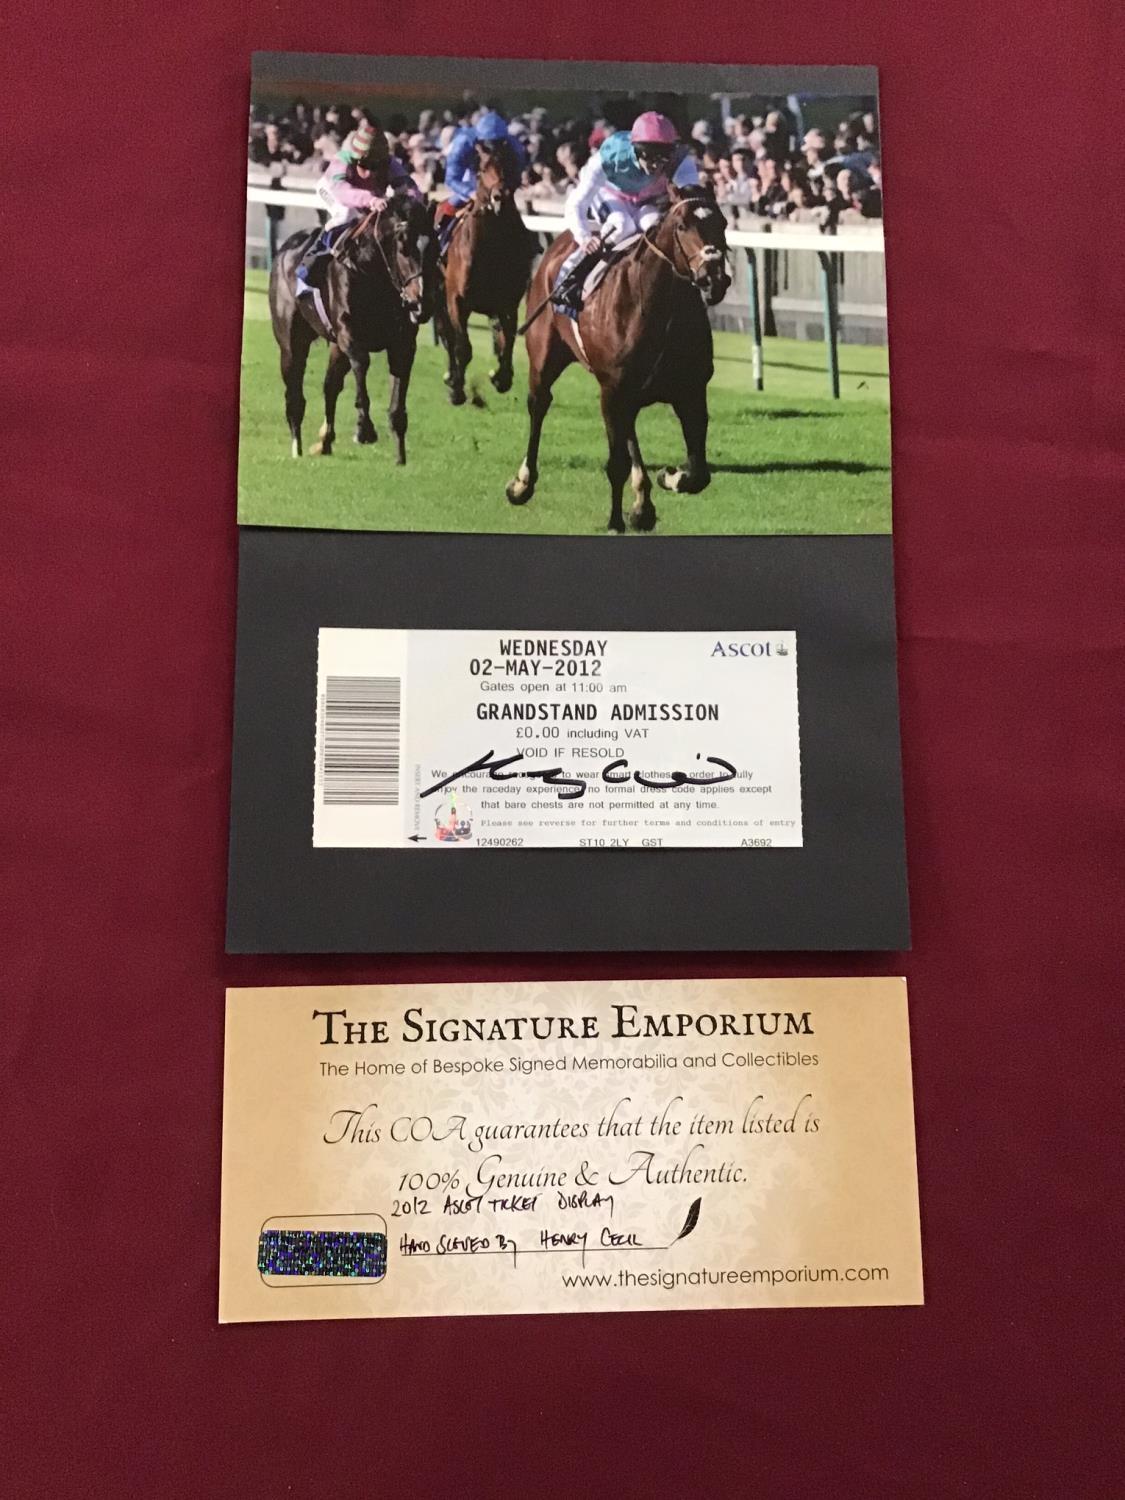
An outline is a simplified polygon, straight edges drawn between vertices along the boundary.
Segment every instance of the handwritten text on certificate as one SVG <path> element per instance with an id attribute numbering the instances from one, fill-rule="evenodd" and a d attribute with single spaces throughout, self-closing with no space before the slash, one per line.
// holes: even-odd
<path id="1" fill-rule="evenodd" d="M 222 1321 L 646 1309 L 908 1304 L 923 1300 L 905 983 L 895 978 L 862 979 L 585 982 L 231 990 L 227 999 L 220 1292 Z"/>
<path id="2" fill-rule="evenodd" d="M 724 632 L 434 631 L 323 629 L 319 633 L 313 842 L 317 847 L 502 848 L 794 847 L 802 844 L 796 636 L 793 631 Z"/>

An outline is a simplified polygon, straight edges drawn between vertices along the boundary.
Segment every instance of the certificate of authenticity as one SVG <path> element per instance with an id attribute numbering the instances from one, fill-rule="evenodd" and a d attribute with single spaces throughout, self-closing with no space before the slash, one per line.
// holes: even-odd
<path id="1" fill-rule="evenodd" d="M 248 989 L 227 991 L 220 1271 L 220 1321 L 771 1307 L 917 1305 L 923 1295 L 906 986 L 900 978 L 624 981 Z"/>
<path id="2" fill-rule="evenodd" d="M 317 847 L 516 848 L 800 847 L 802 839 L 796 636 L 793 631 L 703 632 L 325 629 L 319 632 L 313 844 Z"/>

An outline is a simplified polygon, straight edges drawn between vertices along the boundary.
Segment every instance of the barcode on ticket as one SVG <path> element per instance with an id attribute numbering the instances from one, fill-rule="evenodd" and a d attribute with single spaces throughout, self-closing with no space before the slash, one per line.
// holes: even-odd
<path id="1" fill-rule="evenodd" d="M 405 632 L 378 632 L 379 646 L 373 650 L 369 632 L 349 632 L 354 649 L 327 650 L 321 639 L 316 690 L 316 737 L 314 771 L 313 844 L 319 847 L 359 847 L 400 846 L 403 842 L 403 744 L 407 697 Z"/>
<path id="2" fill-rule="evenodd" d="M 322 706 L 321 777 L 324 805 L 349 805 L 398 806 L 399 782 L 401 735 L 401 679 L 397 677 L 327 676 Z"/>

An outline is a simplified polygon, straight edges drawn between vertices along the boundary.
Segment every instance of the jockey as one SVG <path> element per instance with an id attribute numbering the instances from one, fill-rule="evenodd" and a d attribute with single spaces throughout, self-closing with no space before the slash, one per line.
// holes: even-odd
<path id="1" fill-rule="evenodd" d="M 390 195 L 400 192 L 420 200 L 418 189 L 407 169 L 391 154 L 386 135 L 382 130 L 362 123 L 348 137 L 319 180 L 315 194 L 329 214 L 325 227 L 306 252 L 297 271 L 297 296 L 315 292 L 331 251 L 343 231 L 371 211 L 385 207 Z"/>
<path id="2" fill-rule="evenodd" d="M 511 132 L 508 122 L 498 111 L 490 109 L 478 118 L 475 127 L 462 127 L 453 137 L 445 158 L 445 181 L 447 196 L 439 206 L 435 217 L 442 251 L 446 250 L 456 215 L 472 198 L 477 188 L 478 144 L 497 152 L 504 162 L 506 185 L 513 191 L 519 186 L 524 168 L 527 164 L 527 154 L 522 139 Z"/>
<path id="3" fill-rule="evenodd" d="M 608 249 L 657 225 L 670 205 L 670 188 L 697 184 L 700 180 L 694 155 L 680 141 L 674 124 L 663 115 L 649 110 L 637 118 L 630 132 L 619 131 L 609 135 L 584 166 L 565 203 L 564 218 L 577 246 L 561 265 L 552 299 L 556 309 L 575 319 L 580 311 L 582 287 L 587 274 Z"/>

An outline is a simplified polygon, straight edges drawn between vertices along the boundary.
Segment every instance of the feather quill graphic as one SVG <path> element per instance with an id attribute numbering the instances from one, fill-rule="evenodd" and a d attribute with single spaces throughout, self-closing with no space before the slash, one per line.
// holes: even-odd
<path id="1" fill-rule="evenodd" d="M 683 1226 L 680 1232 L 672 1243 L 675 1243 L 692 1233 L 698 1223 L 701 1205 L 701 1198 L 697 1198 L 690 1206 Z"/>

